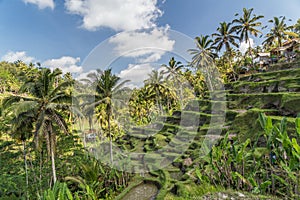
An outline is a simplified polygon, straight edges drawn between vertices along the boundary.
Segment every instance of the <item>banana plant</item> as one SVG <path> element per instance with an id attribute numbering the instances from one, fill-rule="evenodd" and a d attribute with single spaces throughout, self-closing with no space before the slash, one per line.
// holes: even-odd
<path id="1" fill-rule="evenodd" d="M 54 188 L 49 189 L 45 191 L 42 197 L 42 200 L 74 200 L 73 196 L 69 189 L 68 188 L 66 183 L 64 183 L 56 182 L 53 187 Z M 75 200 L 79 200 L 78 195 L 75 199 Z"/>

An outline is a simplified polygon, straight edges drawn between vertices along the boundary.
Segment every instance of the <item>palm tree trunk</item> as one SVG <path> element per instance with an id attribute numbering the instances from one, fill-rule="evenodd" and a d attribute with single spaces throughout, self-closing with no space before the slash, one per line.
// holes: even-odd
<path id="1" fill-rule="evenodd" d="M 214 89 L 211 78 L 212 76 L 212 75 L 208 66 L 206 66 L 207 73 L 206 71 L 206 73 L 208 85 L 210 91 L 214 91 Z"/>
<path id="2" fill-rule="evenodd" d="M 184 96 L 183 98 L 183 93 L 182 84 L 180 84 L 180 109 L 183 110 L 184 103 L 183 102 Z"/>
<path id="3" fill-rule="evenodd" d="M 86 132 L 87 131 L 83 130 L 82 119 L 80 118 L 78 118 L 80 129 L 82 131 L 83 135 L 83 143 L 85 149 L 86 147 Z"/>
<path id="4" fill-rule="evenodd" d="M 29 183 L 28 178 L 28 169 L 26 155 L 26 142 L 25 140 L 21 141 L 23 142 L 23 147 L 24 159 L 24 163 L 26 178 L 26 186 L 27 190 L 26 188 L 26 193 L 27 199 L 29 199 L 28 196 L 28 187 Z"/>
<path id="5" fill-rule="evenodd" d="M 229 64 L 231 69 L 232 69 L 234 81 L 236 81 L 236 73 L 233 66 L 232 67 L 232 62 L 231 57 L 232 59 L 232 53 L 230 49 L 229 51 Z"/>
<path id="6" fill-rule="evenodd" d="M 110 112 L 111 112 L 109 108 L 108 113 L 108 127 L 110 142 L 110 161 L 113 166 L 113 155 L 112 140 L 111 130 L 110 119 Z"/>
<path id="7" fill-rule="evenodd" d="M 54 184 L 55 184 L 57 179 L 56 174 L 55 161 L 53 148 L 51 148 L 51 155 L 52 169 Z"/>
<path id="8" fill-rule="evenodd" d="M 156 88 L 156 102 L 159 109 L 159 114 L 162 115 L 163 113 L 163 108 L 161 104 L 160 96 L 160 92 L 158 88 Z"/>
<path id="9" fill-rule="evenodd" d="M 54 151 L 54 147 L 55 143 L 54 138 L 55 137 L 52 130 L 52 124 L 49 124 L 49 138 L 48 136 L 49 140 L 50 147 L 51 159 L 52 170 L 53 178 L 53 183 L 55 184 L 57 179 L 56 174 L 55 159 Z"/>
<path id="10" fill-rule="evenodd" d="M 198 61 L 196 66 L 197 66 L 199 70 L 202 65 L 204 69 L 205 67 L 206 73 L 205 71 L 204 75 L 206 79 L 205 81 L 206 81 L 207 86 L 209 90 L 210 91 L 212 92 L 214 90 L 211 78 L 211 74 L 212 76 L 209 65 L 212 64 L 206 59 L 208 58 L 203 58 L 203 60 L 199 61 Z M 202 74 L 202 71 L 201 72 Z"/>
<path id="11" fill-rule="evenodd" d="M 39 171 L 39 182 L 40 192 L 42 195 L 42 167 L 43 155 L 42 157 L 43 153 L 42 155 L 43 150 L 40 151 L 40 156 Z"/>
<path id="12" fill-rule="evenodd" d="M 251 50 L 251 44 L 250 39 L 246 40 L 248 41 L 249 47 L 249 54 L 251 58 L 251 64 L 253 69 L 254 69 L 254 65 L 253 56 Z"/>
<path id="13" fill-rule="evenodd" d="M 55 185 L 57 179 L 56 174 L 55 160 L 53 146 L 52 147 L 53 143 L 51 146 L 51 159 L 52 167 L 53 179 Z"/>

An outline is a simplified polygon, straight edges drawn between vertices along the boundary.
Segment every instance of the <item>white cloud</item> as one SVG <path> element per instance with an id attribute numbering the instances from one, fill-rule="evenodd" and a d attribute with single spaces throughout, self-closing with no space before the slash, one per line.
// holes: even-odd
<path id="1" fill-rule="evenodd" d="M 149 75 L 154 68 L 151 65 L 147 64 L 133 65 L 135 64 L 129 64 L 128 68 L 125 68 L 127 69 L 121 71 L 118 75 L 122 80 L 129 80 L 131 81 L 127 83 L 126 86 L 131 88 L 138 87 L 143 85 L 143 81 L 147 79 L 148 77 L 148 73 Z"/>
<path id="2" fill-rule="evenodd" d="M 174 46 L 175 42 L 174 40 L 170 40 L 168 36 L 169 27 L 153 28 L 152 30 L 144 31 L 139 31 L 123 32 L 111 38 L 108 42 L 115 45 L 115 53 L 119 56 L 138 58 L 138 62 L 144 63 L 149 62 L 153 62 L 157 61 L 164 55 L 166 51 L 172 51 Z"/>
<path id="3" fill-rule="evenodd" d="M 48 7 L 52 9 L 53 10 L 55 6 L 54 0 L 23 0 L 23 2 L 27 3 L 25 4 L 29 3 L 37 5 L 39 9 L 44 9 Z"/>
<path id="4" fill-rule="evenodd" d="M 87 75 L 91 73 L 96 73 L 96 70 L 91 70 L 87 72 L 83 72 L 79 74 L 76 78 L 76 80 L 87 79 L 88 79 Z"/>
<path id="5" fill-rule="evenodd" d="M 72 14 L 76 14 L 82 16 L 82 27 L 88 30 L 95 30 L 101 27 L 108 27 L 114 30 L 119 31 L 125 31 L 132 30 L 155 27 L 155 20 L 163 14 L 156 5 L 158 0 L 65 0 L 65 6 L 68 12 Z"/>
<path id="6" fill-rule="evenodd" d="M 239 50 L 240 50 L 242 54 L 246 54 L 245 53 L 249 48 L 249 40 L 250 41 L 250 45 L 252 49 L 255 45 L 254 40 L 251 38 L 250 37 L 248 42 L 244 41 L 240 43 Z"/>
<path id="7" fill-rule="evenodd" d="M 42 63 L 42 66 L 48 67 L 53 70 L 53 69 L 58 68 L 60 68 L 63 72 L 64 73 L 68 72 L 73 73 L 79 73 L 82 71 L 82 67 L 77 65 L 78 62 L 80 62 L 80 58 L 79 57 L 75 58 L 68 56 L 64 56 L 62 57 L 57 59 L 53 59 L 47 60 L 46 61 Z"/>
<path id="8" fill-rule="evenodd" d="M 27 56 L 25 51 L 16 51 L 18 52 L 9 51 L 8 53 L 3 56 L 2 56 L 1 60 L 9 62 L 14 62 L 20 60 L 24 62 L 25 63 L 29 64 L 30 62 L 34 62 L 35 60 L 35 58 L 33 57 Z"/>
<path id="9" fill-rule="evenodd" d="M 63 57 L 56 59 L 50 59 L 45 61 L 41 63 L 43 68 L 44 67 L 48 67 L 52 70 L 58 68 L 60 68 L 63 72 L 64 73 L 68 72 L 75 73 L 79 73 L 82 71 L 82 67 L 77 64 L 81 61 L 79 57 L 75 58 L 68 56 L 63 56 Z M 27 64 L 35 62 L 40 62 L 35 58 L 27 55 L 25 51 L 19 51 L 15 52 L 9 51 L 8 53 L 4 55 L 1 59 L 2 61 L 13 62 L 20 60 L 25 63 Z"/>

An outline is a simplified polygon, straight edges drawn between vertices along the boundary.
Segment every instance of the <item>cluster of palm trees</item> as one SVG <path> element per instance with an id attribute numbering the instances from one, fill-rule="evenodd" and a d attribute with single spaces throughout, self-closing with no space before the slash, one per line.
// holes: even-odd
<path id="1" fill-rule="evenodd" d="M 12 137 L 23 142 L 25 164 L 26 166 L 26 141 L 33 137 L 38 150 L 42 147 L 42 141 L 46 141 L 48 159 L 51 159 L 52 166 L 53 182 L 56 182 L 57 178 L 56 176 L 55 157 L 56 136 L 62 132 L 69 135 L 69 123 L 67 120 L 67 116 L 71 108 L 70 108 L 72 99 L 70 94 L 68 94 L 66 89 L 72 85 L 72 81 L 66 80 L 59 80 L 62 73 L 60 70 L 56 70 L 52 71 L 46 68 L 43 68 L 37 72 L 37 75 L 27 80 L 21 87 L 18 93 L 5 98 L 2 103 L 2 107 L 5 108 L 4 112 L 11 125 L 9 131 L 12 135 Z"/>
<path id="2" fill-rule="evenodd" d="M 193 56 L 191 64 L 197 67 L 201 66 L 203 67 L 207 66 L 207 62 L 214 58 L 215 61 L 227 59 L 231 69 L 234 61 L 237 60 L 237 57 L 240 52 L 235 52 L 235 48 L 239 47 L 238 43 L 245 42 L 250 47 L 246 52 L 251 59 L 252 66 L 254 67 L 254 61 L 253 49 L 251 49 L 251 37 L 262 37 L 263 35 L 262 30 L 269 26 L 262 27 L 262 23 L 259 21 L 265 16 L 253 14 L 253 8 L 249 9 L 244 8 L 242 15 L 234 14 L 237 18 L 228 23 L 226 22 L 221 22 L 219 27 L 217 28 L 217 32 L 209 36 L 207 35 L 194 38 L 198 48 L 190 50 L 190 52 Z M 280 47 L 283 45 L 283 41 L 293 38 L 299 38 L 299 22 L 292 26 L 286 25 L 286 17 L 280 16 L 282 17 L 275 17 L 268 22 L 273 25 L 265 36 L 265 39 L 262 44 L 263 44 L 266 51 L 276 47 Z M 221 50 L 225 50 L 222 56 L 217 59 L 218 55 L 223 51 Z M 224 64 L 224 62 L 220 64 Z"/>
<path id="3" fill-rule="evenodd" d="M 71 115 L 77 116 L 77 118 L 87 117 L 91 130 L 93 127 L 93 118 L 96 114 L 97 119 L 110 141 L 110 159 L 113 164 L 112 142 L 114 139 L 114 131 L 112 131 L 112 126 L 114 119 L 114 105 L 113 101 L 124 92 L 126 81 L 121 82 L 121 78 L 113 74 L 111 68 L 103 71 L 99 70 L 94 73 L 89 74 L 87 79 L 83 80 L 85 90 L 81 89 L 82 93 L 77 95 L 75 100 L 78 104 L 80 109 L 75 114 L 72 105 L 72 96 L 74 104 L 74 96 L 72 93 L 72 86 L 75 82 L 70 75 L 62 77 L 62 72 L 58 70 L 51 71 L 50 69 L 42 68 L 35 71 L 35 75 L 31 74 L 24 82 L 18 93 L 10 96 L 3 101 L 4 112 L 11 124 L 10 131 L 15 139 L 23 141 L 25 155 L 24 157 L 26 166 L 26 141 L 33 137 L 37 148 L 41 148 L 41 141 L 45 141 L 47 148 L 49 160 L 51 160 L 52 168 L 53 182 L 57 181 L 55 162 L 55 147 L 57 134 L 70 134 L 69 128 L 72 122 Z M 182 102 L 183 93 L 182 84 L 182 79 L 188 80 L 190 85 L 195 86 L 198 84 L 201 89 L 213 89 L 213 80 L 208 76 L 206 80 L 206 86 L 201 85 L 204 81 L 203 76 L 197 72 L 194 74 L 188 70 L 182 73 L 183 64 L 172 57 L 167 65 L 162 65 L 163 71 L 158 71 L 154 70 L 145 81 L 144 87 L 133 91 L 134 95 L 129 102 L 131 115 L 139 120 L 149 115 L 150 110 L 144 107 L 158 105 L 161 112 L 163 109 L 170 110 L 178 108 L 178 102 Z M 259 20 L 264 16 L 253 14 L 253 9 L 244 9 L 242 15 L 236 14 L 238 18 L 229 23 L 222 22 L 215 33 L 210 36 L 206 35 L 195 38 L 196 45 L 196 49 L 188 50 L 193 57 L 190 65 L 202 69 L 208 73 L 212 62 L 218 61 L 217 57 L 225 47 L 225 51 L 222 56 L 227 58 L 231 69 L 235 60 L 232 58 L 237 54 L 232 47 L 239 47 L 238 42 L 244 41 L 249 44 L 249 54 L 253 63 L 253 56 L 250 43 L 250 36 L 256 37 L 263 33 L 258 29 L 262 25 Z M 299 37 L 300 28 L 299 23 L 294 26 L 289 26 L 285 23 L 286 17 L 276 17 L 268 22 L 274 25 L 266 35 L 266 39 L 263 44 L 267 47 L 281 46 L 284 40 L 293 37 Z M 165 80 L 169 80 L 174 85 L 167 85 Z M 87 102 L 84 100 L 93 98 L 93 102 Z M 146 124 L 150 119 L 141 121 Z M 175 88 L 179 91 L 176 95 Z"/>
<path id="4" fill-rule="evenodd" d="M 88 90 L 84 90 L 84 94 L 78 95 L 82 97 L 79 101 L 81 100 L 83 107 L 83 111 L 89 119 L 90 127 L 91 129 L 93 122 L 93 116 L 96 110 L 97 120 L 100 122 L 102 130 L 106 132 L 109 138 L 110 144 L 110 160 L 113 164 L 113 159 L 112 144 L 113 138 L 111 128 L 111 123 L 114 117 L 113 115 L 114 105 L 113 101 L 115 101 L 122 91 L 123 87 L 127 81 L 127 80 L 121 82 L 121 78 L 112 73 L 112 69 L 110 68 L 103 71 L 98 69 L 97 71 L 89 74 L 87 79 L 81 80 L 87 83 L 82 86 Z M 85 98 L 92 98 L 93 102 L 86 101 Z"/>

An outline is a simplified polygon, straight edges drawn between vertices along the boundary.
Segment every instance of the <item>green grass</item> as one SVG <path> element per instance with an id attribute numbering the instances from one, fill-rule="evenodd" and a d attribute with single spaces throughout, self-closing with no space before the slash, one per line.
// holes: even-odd
<path id="1" fill-rule="evenodd" d="M 186 184 L 182 183 L 177 183 L 178 193 L 179 194 L 174 194 L 170 192 L 166 195 L 165 200 L 187 200 L 185 199 L 193 200 L 212 199 L 210 200 L 220 199 L 224 199 L 220 197 L 223 196 L 227 196 L 226 200 L 227 199 L 231 199 L 256 200 L 277 200 L 281 199 L 274 196 L 258 195 L 257 195 L 242 191 L 235 191 L 231 189 L 225 189 L 221 187 L 217 187 L 207 184 L 197 185 L 193 183 Z M 241 198 L 240 195 L 245 195 Z"/>
<path id="2" fill-rule="evenodd" d="M 250 79 L 254 79 L 259 78 L 263 80 L 267 80 L 279 78 L 286 77 L 295 77 L 295 75 L 299 77 L 300 75 L 300 68 L 295 68 L 297 69 L 288 69 L 276 71 L 264 72 L 257 73 L 249 75 L 244 76 L 240 78 L 240 81 L 246 81 Z"/>

